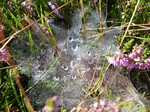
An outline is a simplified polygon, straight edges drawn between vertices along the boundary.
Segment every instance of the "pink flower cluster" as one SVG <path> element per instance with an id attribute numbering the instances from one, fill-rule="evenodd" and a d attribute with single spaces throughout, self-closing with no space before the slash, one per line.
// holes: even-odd
<path id="1" fill-rule="evenodd" d="M 57 4 L 56 6 L 54 2 L 56 2 L 56 0 L 51 0 L 53 1 L 49 1 L 48 4 L 51 8 L 53 10 L 57 9 Z M 59 10 L 56 10 L 55 13 L 58 17 L 62 18 L 64 17 L 60 14 Z"/>
<path id="2" fill-rule="evenodd" d="M 8 62 L 9 59 L 7 55 L 6 49 L 2 49 L 0 52 L 0 62 Z"/>
<path id="3" fill-rule="evenodd" d="M 60 111 L 59 104 L 57 100 L 57 96 L 53 96 L 52 98 L 47 99 L 46 103 L 46 107 L 45 105 L 44 108 L 43 107 L 42 112 L 59 112 Z M 53 104 L 54 104 L 54 105 L 53 106 Z"/>
<path id="4" fill-rule="evenodd" d="M 50 18 L 45 20 L 49 23 L 49 24 L 54 22 L 54 19 Z"/>
<path id="5" fill-rule="evenodd" d="M 117 102 L 115 101 L 111 101 L 107 102 L 106 100 L 100 100 L 96 102 L 95 102 L 93 106 L 93 108 L 92 108 L 87 112 L 121 112 L 121 109 L 118 109 L 116 105 L 117 105 Z"/>
<path id="6" fill-rule="evenodd" d="M 14 9 L 13 5 L 14 5 L 12 1 L 8 1 L 7 3 L 11 11 L 12 10 Z"/>
<path id="7" fill-rule="evenodd" d="M 150 67 L 150 57 L 149 57 L 145 59 L 143 59 L 144 54 L 143 56 L 142 52 L 144 51 L 144 47 L 141 46 L 143 45 L 138 45 L 137 47 L 133 47 L 133 49 L 131 53 L 127 54 L 126 54 L 122 52 L 117 52 L 115 56 L 113 57 L 107 56 L 108 61 L 109 63 L 114 65 L 115 66 L 123 66 L 128 68 L 126 69 L 131 69 L 135 68 L 141 70 L 149 69 Z"/>
<path id="8" fill-rule="evenodd" d="M 49 31 L 46 27 L 42 27 L 43 33 L 45 33 L 45 35 L 50 36 L 50 32 Z"/>
<path id="9" fill-rule="evenodd" d="M 0 25 L 0 32 L 4 30 L 5 27 L 2 25 Z"/>
<path id="10" fill-rule="evenodd" d="M 26 0 L 20 4 L 27 9 L 28 11 L 29 9 L 29 13 L 32 15 L 36 16 L 36 13 L 34 11 L 33 5 L 31 1 L 29 1 Z"/>
<path id="11" fill-rule="evenodd" d="M 111 101 L 107 102 L 106 100 L 100 100 L 94 103 L 92 108 L 89 109 L 85 108 L 86 109 L 80 108 L 75 108 L 74 107 L 73 112 L 121 112 L 121 109 L 118 109 L 117 106 L 117 102 L 115 101 Z"/>

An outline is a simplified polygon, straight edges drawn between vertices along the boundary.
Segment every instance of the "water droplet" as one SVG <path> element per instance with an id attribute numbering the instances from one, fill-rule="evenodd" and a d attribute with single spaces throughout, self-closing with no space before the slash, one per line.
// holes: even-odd
<path id="1" fill-rule="evenodd" d="M 48 47 L 48 45 L 49 44 L 45 43 L 45 46 Z"/>
<path id="2" fill-rule="evenodd" d="M 64 46 L 63 51 L 67 51 L 67 50 Z"/>
<path id="3" fill-rule="evenodd" d="M 81 56 L 79 54 L 77 57 L 77 60 L 81 60 Z"/>
<path id="4" fill-rule="evenodd" d="M 97 70 L 101 70 L 102 66 L 101 64 L 97 64 L 93 69 Z"/>
<path id="5" fill-rule="evenodd" d="M 41 53 L 44 54 L 45 52 L 45 50 L 41 50 Z"/>
<path id="6" fill-rule="evenodd" d="M 67 76 L 70 76 L 72 74 L 68 73 Z"/>
<path id="7" fill-rule="evenodd" d="M 81 39 L 78 40 L 79 43 L 83 43 L 83 40 Z"/>
<path id="8" fill-rule="evenodd" d="M 92 52 L 91 54 L 91 51 L 87 51 L 86 54 L 90 56 L 91 56 Z"/>
<path id="9" fill-rule="evenodd" d="M 69 69 L 68 66 L 64 65 L 62 65 L 62 69 L 67 70 Z"/>
<path id="10" fill-rule="evenodd" d="M 59 81 L 61 79 L 58 77 L 53 77 L 54 82 L 55 81 Z"/>
<path id="11" fill-rule="evenodd" d="M 70 67 L 73 68 L 76 66 L 76 62 L 75 61 L 71 61 L 70 63 Z"/>
<path id="12" fill-rule="evenodd" d="M 101 66 L 99 66 L 95 68 L 97 69 L 95 70 L 100 70 L 101 68 Z"/>
<path id="13" fill-rule="evenodd" d="M 90 71 L 91 68 L 89 68 L 91 67 L 87 68 L 86 72 L 87 70 L 87 72 Z"/>
<path id="14" fill-rule="evenodd" d="M 38 64 L 34 66 L 36 67 L 35 68 L 37 69 L 41 66 Z"/>
<path id="15" fill-rule="evenodd" d="M 75 80 L 76 79 L 76 75 L 72 75 L 72 79 Z"/>
<path id="16" fill-rule="evenodd" d="M 38 60 L 41 56 L 37 56 Z"/>
<path id="17" fill-rule="evenodd" d="M 87 71 L 86 70 L 82 68 L 78 68 L 77 71 L 79 74 L 83 74 Z"/>
<path id="18" fill-rule="evenodd" d="M 75 52 L 78 48 L 78 47 L 77 43 L 72 43 L 72 48 Z"/>
<path id="19" fill-rule="evenodd" d="M 69 54 L 69 50 L 66 50 L 65 53 L 68 54 Z"/>
<path id="20" fill-rule="evenodd" d="M 93 64 L 94 62 L 93 58 L 92 60 L 91 58 L 88 62 L 89 64 Z"/>
<path id="21" fill-rule="evenodd" d="M 56 81 L 52 82 L 52 85 L 57 85 L 58 83 L 59 82 L 54 82 Z"/>
<path id="22" fill-rule="evenodd" d="M 87 44 L 85 44 L 85 48 L 89 48 L 89 45 Z"/>
<path id="23" fill-rule="evenodd" d="M 68 37 L 69 42 L 72 42 L 73 40 L 74 39 L 70 36 L 71 37 Z"/>

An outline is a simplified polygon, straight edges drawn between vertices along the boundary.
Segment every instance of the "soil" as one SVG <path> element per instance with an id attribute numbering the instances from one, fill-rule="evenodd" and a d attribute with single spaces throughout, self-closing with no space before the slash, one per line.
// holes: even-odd
<path id="1" fill-rule="evenodd" d="M 144 70 L 146 71 L 141 71 L 133 69 L 132 71 L 131 69 L 130 76 L 131 82 L 132 82 L 134 86 L 138 91 L 138 92 L 142 94 L 149 100 L 150 100 L 150 71 L 146 70 L 148 71 Z"/>

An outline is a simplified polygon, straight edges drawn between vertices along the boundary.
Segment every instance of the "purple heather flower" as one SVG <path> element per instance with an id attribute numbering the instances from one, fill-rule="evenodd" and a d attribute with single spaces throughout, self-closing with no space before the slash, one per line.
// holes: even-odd
<path id="1" fill-rule="evenodd" d="M 145 64 L 144 67 L 144 69 L 149 69 L 150 68 L 150 64 Z"/>
<path id="2" fill-rule="evenodd" d="M 25 1 L 20 4 L 23 6 L 27 6 L 29 4 L 27 3 L 29 2 Z"/>
<path id="3" fill-rule="evenodd" d="M 118 51 L 114 54 L 121 56 L 122 54 L 122 52 L 120 51 Z"/>
<path id="4" fill-rule="evenodd" d="M 60 108 L 59 109 L 59 105 L 57 101 L 57 96 L 53 96 L 53 97 L 47 100 L 47 105 L 43 107 L 45 108 L 42 109 L 42 112 L 59 112 Z M 53 104 L 54 102 L 54 105 L 49 105 L 52 104 Z"/>
<path id="5" fill-rule="evenodd" d="M 116 58 L 114 57 L 107 56 L 107 59 L 110 64 L 114 64 L 116 62 Z"/>
<path id="6" fill-rule="evenodd" d="M 55 4 L 53 2 L 49 1 L 48 4 L 51 8 L 53 10 L 55 10 L 57 8 Z"/>
<path id="7" fill-rule="evenodd" d="M 7 2 L 8 6 L 9 5 L 13 3 L 10 1 Z"/>
<path id="8" fill-rule="evenodd" d="M 32 3 L 32 2 L 26 0 L 20 4 L 27 9 L 31 15 L 32 15 L 36 16 L 36 12 L 35 14 L 34 9 Z"/>
<path id="9" fill-rule="evenodd" d="M 21 76 L 19 75 L 16 76 L 20 79 L 21 79 Z"/>
<path id="10" fill-rule="evenodd" d="M 136 52 L 140 54 L 144 49 L 145 48 L 141 46 L 143 45 L 139 45 L 138 47 L 137 45 L 137 49 Z"/>
<path id="11" fill-rule="evenodd" d="M 93 105 L 94 108 L 97 108 L 98 106 L 98 102 L 95 102 Z"/>
<path id="12" fill-rule="evenodd" d="M 42 26 L 43 33 L 47 34 L 45 35 L 50 35 L 50 33 L 48 29 L 46 27 Z"/>
<path id="13" fill-rule="evenodd" d="M 54 19 L 50 18 L 51 19 L 47 19 L 48 24 L 49 23 L 53 23 L 54 21 Z"/>
<path id="14" fill-rule="evenodd" d="M 48 30 L 44 33 L 47 35 L 51 34 L 50 33 Z"/>
<path id="15" fill-rule="evenodd" d="M 146 60 L 145 58 L 145 63 L 150 64 L 150 58 L 149 56 Z"/>
<path id="16" fill-rule="evenodd" d="M 93 8 L 94 4 L 95 4 L 100 0 L 91 0 L 91 5 Z"/>
<path id="17" fill-rule="evenodd" d="M 7 62 L 8 61 L 8 57 L 5 55 L 1 54 L 0 57 L 0 62 Z"/>
<path id="18" fill-rule="evenodd" d="M 12 1 L 8 1 L 7 3 L 11 11 L 12 10 L 14 9 L 13 6 L 13 2 Z"/>
<path id="19" fill-rule="evenodd" d="M 57 8 L 57 6 L 53 3 L 56 1 L 53 0 L 48 2 L 47 2 L 49 6 L 50 6 L 52 10 L 58 9 Z M 55 14 L 61 18 L 62 18 L 64 17 L 60 14 L 59 10 L 56 10 L 55 13 Z"/>
<path id="20" fill-rule="evenodd" d="M 9 59 L 7 55 L 6 49 L 2 49 L 0 52 L 0 62 L 8 62 Z"/>
<path id="21" fill-rule="evenodd" d="M 89 109 L 85 108 L 78 107 L 73 109 L 72 112 L 121 112 L 121 109 L 117 107 L 117 102 L 115 101 L 111 101 L 107 102 L 106 100 L 99 100 L 95 102 L 94 101 L 93 107 Z"/>
<path id="22" fill-rule="evenodd" d="M 131 59 L 134 59 L 136 56 L 136 54 L 134 53 L 132 53 L 127 56 Z"/>
<path id="23" fill-rule="evenodd" d="M 52 2 L 56 2 L 56 0 L 52 0 Z"/>
<path id="24" fill-rule="evenodd" d="M 117 109 L 117 110 L 114 111 L 116 112 L 121 112 L 121 109 Z"/>
<path id="25" fill-rule="evenodd" d="M 97 3 L 98 1 L 99 0 L 94 0 L 94 3 Z"/>
<path id="26" fill-rule="evenodd" d="M 108 105 L 107 104 L 106 100 L 99 100 L 100 105 L 104 106 Z"/>
<path id="27" fill-rule="evenodd" d="M 29 11 L 31 15 L 37 16 L 36 15 L 36 13 L 35 13 L 33 8 L 31 7 Z"/>
<path id="28" fill-rule="evenodd" d="M 121 109 L 118 109 L 116 105 L 117 105 L 117 102 L 115 101 L 111 101 L 107 102 L 106 100 L 100 100 L 98 101 L 93 104 L 93 108 L 90 109 L 86 112 L 105 112 L 103 111 L 108 112 L 121 112 Z"/>
<path id="29" fill-rule="evenodd" d="M 42 26 L 42 29 L 43 31 L 47 29 L 46 28 Z"/>
<path id="30" fill-rule="evenodd" d="M 63 17 L 57 9 L 55 12 L 55 14 L 61 18 L 63 18 Z"/>
<path id="31" fill-rule="evenodd" d="M 142 51 L 145 49 L 141 46 L 143 45 L 138 45 L 140 46 L 134 47 L 133 48 L 132 52 L 128 54 L 124 54 L 123 52 L 117 52 L 115 56 L 113 57 L 108 56 L 107 58 L 109 63 L 114 65 L 115 66 L 121 66 L 119 65 L 127 67 L 127 69 L 131 69 L 134 68 L 143 70 L 145 69 L 149 69 L 150 67 L 150 57 L 146 58 L 148 59 L 143 60 L 142 57 L 143 56 Z"/>
<path id="32" fill-rule="evenodd" d="M 115 105 L 118 104 L 114 101 L 110 101 L 109 100 L 108 105 Z"/>
<path id="33" fill-rule="evenodd" d="M 128 66 L 128 62 L 129 63 L 127 58 L 124 57 L 120 59 L 120 63 L 122 64 L 119 65 Z"/>
<path id="34" fill-rule="evenodd" d="M 26 8 L 32 10 L 33 10 L 31 5 L 28 4 Z"/>
<path id="35" fill-rule="evenodd" d="M 0 25 L 0 31 L 4 30 L 4 26 L 2 25 Z"/>

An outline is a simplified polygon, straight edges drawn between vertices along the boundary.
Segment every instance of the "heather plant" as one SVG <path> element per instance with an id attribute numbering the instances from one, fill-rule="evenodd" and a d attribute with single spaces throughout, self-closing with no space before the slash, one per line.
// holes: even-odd
<path id="1" fill-rule="evenodd" d="M 134 46 L 131 52 L 128 54 L 121 52 L 122 51 L 115 53 L 117 54 L 113 57 L 108 56 L 107 58 L 109 63 L 114 65 L 115 66 L 122 66 L 126 67 L 126 68 L 131 70 L 131 69 L 135 68 L 141 70 L 143 70 L 150 69 L 150 57 L 144 58 L 144 54 L 142 52 L 144 51 L 144 47 L 141 45 L 137 45 L 139 46 Z"/>
<path id="2" fill-rule="evenodd" d="M 92 107 L 90 108 L 86 108 L 76 107 L 71 110 L 71 112 L 122 112 L 121 108 L 120 110 L 121 105 L 121 103 L 119 107 L 119 103 L 115 101 L 106 101 L 105 99 L 103 100 L 99 100 L 93 103 Z M 59 106 L 59 102 L 57 102 L 57 98 L 55 95 L 54 97 L 47 99 L 46 104 L 42 110 L 42 112 L 59 112 L 60 108 L 57 106 Z M 64 112 L 66 111 L 62 109 L 62 112 Z"/>
<path id="3" fill-rule="evenodd" d="M 32 1 L 25 0 L 25 1 L 21 3 L 21 7 L 22 5 L 24 9 L 25 7 L 25 11 L 26 9 L 32 17 L 32 15 L 35 16 L 36 16 L 36 13 L 34 11 L 35 9 L 33 7 Z"/>
<path id="4" fill-rule="evenodd" d="M 53 3 L 57 1 L 55 0 L 51 1 L 49 1 L 48 4 L 51 8 L 53 10 L 57 9 L 58 6 L 57 6 Z M 62 18 L 64 17 L 60 14 L 59 10 L 56 10 L 55 13 L 58 17 Z"/>
<path id="5" fill-rule="evenodd" d="M 47 99 L 46 104 L 42 110 L 42 112 L 59 112 L 60 108 L 57 100 L 57 96 L 53 96 L 52 98 Z"/>
<path id="6" fill-rule="evenodd" d="M 119 110 L 119 106 L 117 106 L 117 102 L 113 101 L 106 102 L 108 101 L 104 100 L 99 100 L 96 102 L 94 102 L 93 107 L 89 109 L 86 108 L 84 109 L 77 107 L 79 108 L 75 108 L 71 111 L 74 112 L 122 112 L 120 108 Z"/>
<path id="7" fill-rule="evenodd" d="M 146 29 L 149 27 L 149 21 L 150 15 L 147 13 L 143 13 L 145 12 L 149 12 L 149 4 L 150 2 L 147 0 L 135 0 L 131 1 L 127 0 L 118 0 L 115 2 L 117 3 L 112 6 L 113 10 L 110 11 L 111 18 L 110 16 L 109 20 L 113 23 L 116 23 L 112 25 L 114 26 L 115 25 L 125 25 L 125 27 L 123 29 L 125 32 L 120 35 L 118 39 L 117 37 L 119 47 L 120 47 L 123 52 L 124 52 L 124 47 L 126 46 L 127 48 L 126 43 L 127 43 L 131 40 L 135 40 L 134 41 L 132 45 L 132 46 L 136 46 L 136 44 L 140 45 L 141 43 L 144 47 L 144 49 L 150 49 L 149 48 L 149 43 L 150 35 L 150 31 Z M 149 57 L 149 51 L 147 50 L 147 57 Z M 131 46 L 128 48 L 132 49 Z M 145 53 L 144 54 L 145 56 Z"/>
<path id="8" fill-rule="evenodd" d="M 0 54 L 0 62 L 8 62 L 9 57 L 8 59 L 8 53 L 7 55 L 6 49 L 1 49 Z"/>
<path id="9" fill-rule="evenodd" d="M 4 69 L 4 68 L 8 66 L 7 63 L 0 63 L 0 90 L 1 91 L 0 96 L 1 94 L 0 101 L 0 111 L 5 111 L 3 110 L 8 111 L 29 111 L 27 107 L 26 108 L 26 104 L 23 97 L 22 96 L 22 95 L 17 87 L 16 82 L 16 81 L 13 75 L 14 75 L 13 71 L 12 70 Z"/>

